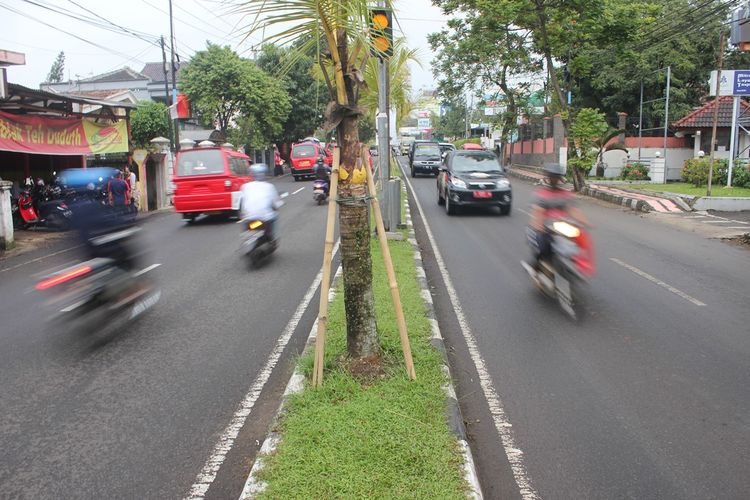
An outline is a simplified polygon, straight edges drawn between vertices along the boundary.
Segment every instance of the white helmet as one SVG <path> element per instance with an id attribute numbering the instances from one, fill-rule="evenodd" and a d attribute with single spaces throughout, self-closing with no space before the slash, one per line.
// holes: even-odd
<path id="1" fill-rule="evenodd" d="M 250 170 L 255 180 L 263 180 L 268 172 L 268 166 L 264 163 L 258 163 L 252 165 Z"/>

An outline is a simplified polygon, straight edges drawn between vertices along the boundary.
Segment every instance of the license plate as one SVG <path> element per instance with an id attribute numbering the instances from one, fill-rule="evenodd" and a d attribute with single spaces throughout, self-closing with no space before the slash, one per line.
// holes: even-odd
<path id="1" fill-rule="evenodd" d="M 305 167 L 310 165 L 310 161 L 300 161 L 299 164 L 301 167 Z"/>
<path id="2" fill-rule="evenodd" d="M 476 198 L 491 198 L 493 194 L 489 191 L 474 191 L 472 195 Z"/>

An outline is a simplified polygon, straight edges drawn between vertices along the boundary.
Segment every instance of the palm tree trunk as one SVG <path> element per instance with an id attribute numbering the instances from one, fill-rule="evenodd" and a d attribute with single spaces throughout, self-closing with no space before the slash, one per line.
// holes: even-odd
<path id="1" fill-rule="evenodd" d="M 347 350 L 351 357 L 360 358 L 379 355 L 379 342 L 375 318 L 374 301 L 372 287 L 372 264 L 370 252 L 370 233 L 369 214 L 364 183 L 350 183 L 352 166 L 356 165 L 358 147 L 358 119 L 353 117 L 345 117 L 338 127 L 341 149 L 341 164 L 350 174 L 347 181 L 342 182 L 339 187 L 340 209 L 340 231 L 344 289 L 344 297 L 347 327 Z"/>

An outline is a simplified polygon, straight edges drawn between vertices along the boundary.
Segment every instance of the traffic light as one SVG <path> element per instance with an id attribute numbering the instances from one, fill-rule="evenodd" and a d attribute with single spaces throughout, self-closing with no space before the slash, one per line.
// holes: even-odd
<path id="1" fill-rule="evenodd" d="M 371 9 L 369 14 L 370 34 L 373 55 L 381 58 L 393 56 L 393 28 L 392 23 L 393 21 L 391 9 Z"/>

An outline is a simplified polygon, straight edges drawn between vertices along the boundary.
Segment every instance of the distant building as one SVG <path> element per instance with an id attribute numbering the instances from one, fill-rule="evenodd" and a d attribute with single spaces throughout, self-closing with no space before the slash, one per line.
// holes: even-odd
<path id="1" fill-rule="evenodd" d="M 163 62 L 148 62 L 143 68 L 140 73 L 148 78 L 149 82 L 147 87 L 151 101 L 152 100 L 166 103 L 167 101 L 165 94 L 165 74 Z M 176 63 L 176 78 L 178 90 L 181 74 L 188 63 L 184 62 Z M 171 69 L 167 67 L 166 80 L 170 93 L 172 86 L 172 78 Z"/>
<path id="2" fill-rule="evenodd" d="M 120 69 L 80 80 L 56 83 L 45 82 L 39 85 L 41 90 L 57 94 L 82 95 L 87 92 L 111 91 L 114 95 L 128 90 L 136 100 L 151 100 L 148 88 L 149 80 L 147 76 L 133 70 L 127 66 Z"/>

